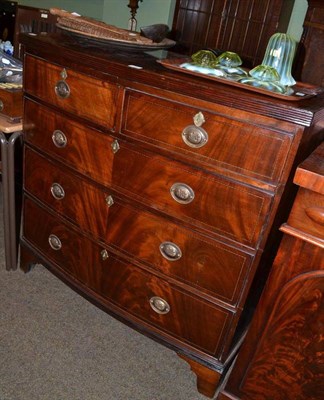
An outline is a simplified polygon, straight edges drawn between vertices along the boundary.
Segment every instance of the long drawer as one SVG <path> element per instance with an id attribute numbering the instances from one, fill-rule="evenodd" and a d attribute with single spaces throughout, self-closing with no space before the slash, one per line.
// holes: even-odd
<path id="1" fill-rule="evenodd" d="M 147 205 L 162 211 L 180 220 L 194 225 L 210 232 L 218 234 L 252 247 L 256 247 L 272 203 L 273 196 L 269 193 L 225 179 L 219 176 L 209 174 L 153 153 L 141 151 L 125 143 L 120 143 L 120 148 L 114 159 L 111 187 L 132 198 Z"/>
<path id="2" fill-rule="evenodd" d="M 239 300 L 243 285 L 253 258 L 252 255 L 199 235 L 148 211 L 141 210 L 110 194 L 109 190 L 105 191 L 82 179 L 76 179 L 75 175 L 62 166 L 45 158 L 27 147 L 25 151 L 25 164 L 24 187 L 32 195 L 57 212 L 74 222 L 90 234 L 130 256 L 159 270 L 168 276 L 173 277 L 231 304 L 235 305 Z"/>
<path id="3" fill-rule="evenodd" d="M 231 313 L 209 302 L 204 301 L 161 279 L 124 261 L 80 233 L 71 226 L 25 197 L 24 202 L 24 208 L 23 239 L 34 246 L 48 261 L 57 265 L 64 271 L 91 289 L 103 299 L 107 300 L 128 313 L 142 320 L 161 331 L 214 356 L 219 357 L 222 348 L 221 344 L 226 334 L 233 317 Z M 35 224 L 35 218 L 43 223 Z"/>
<path id="4" fill-rule="evenodd" d="M 116 121 L 118 89 L 117 85 L 88 76 L 60 66 L 48 63 L 38 58 L 27 55 L 24 66 L 24 86 L 25 92 L 64 110 L 91 121 L 104 127 L 110 129 L 114 129 Z"/>
<path id="5" fill-rule="evenodd" d="M 176 157 L 187 157 L 190 162 L 196 161 L 208 169 L 215 170 L 225 169 L 233 171 L 239 179 L 243 175 L 253 177 L 259 180 L 277 184 L 280 179 L 283 167 L 296 130 L 295 126 L 256 116 L 248 121 L 243 120 L 248 117 L 242 113 L 237 112 L 235 117 L 229 118 L 226 114 L 217 113 L 171 100 L 131 90 L 126 90 L 121 131 L 122 134 L 128 137 L 135 138 L 171 152 Z"/>

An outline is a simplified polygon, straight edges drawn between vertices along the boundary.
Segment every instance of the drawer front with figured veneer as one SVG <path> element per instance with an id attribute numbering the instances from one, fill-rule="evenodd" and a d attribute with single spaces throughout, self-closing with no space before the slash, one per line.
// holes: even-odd
<path id="1" fill-rule="evenodd" d="M 179 219 L 243 243 L 250 246 L 256 246 L 258 241 L 272 201 L 271 194 L 198 170 L 152 153 L 140 152 L 132 146 L 120 143 L 120 149 L 115 155 L 112 176 L 112 187 L 135 199 L 169 214 Z"/>
<path id="2" fill-rule="evenodd" d="M 81 234 L 71 226 L 37 205 L 26 197 L 24 203 L 24 220 L 23 237 L 49 260 L 61 269 L 94 291 L 99 299 L 108 300 L 121 309 L 128 315 L 136 317 L 159 330 L 203 351 L 217 357 L 221 354 L 222 344 L 233 318 L 232 313 L 200 298 L 192 295 L 143 270 L 121 260 L 93 241 Z M 41 225 L 33 223 L 36 218 L 43 221 Z"/>
<path id="3" fill-rule="evenodd" d="M 121 134 L 147 142 L 153 145 L 170 151 L 177 157 L 187 157 L 190 162 L 196 161 L 206 168 L 214 171 L 227 169 L 235 173 L 237 179 L 241 179 L 242 174 L 259 180 L 276 184 L 281 178 L 282 169 L 286 161 L 288 151 L 291 145 L 296 128 L 284 123 L 256 116 L 248 122 L 242 120 L 244 113 L 237 112 L 237 119 L 231 118 L 195 107 L 129 90 L 126 93 Z"/>
<path id="4" fill-rule="evenodd" d="M 50 108 L 43 106 L 30 100 L 26 100 L 24 112 L 24 137 L 26 142 L 84 174 L 104 184 L 111 182 L 111 172 L 114 155 L 114 141 L 112 137 L 87 126 L 81 124 L 61 114 L 57 113 Z"/>
<path id="5" fill-rule="evenodd" d="M 232 305 L 236 305 L 239 300 L 243 284 L 249 270 L 253 257 L 239 250 L 199 235 L 148 211 L 140 210 L 116 197 L 81 179 L 76 179 L 73 173 L 67 171 L 64 167 L 46 159 L 27 147 L 25 153 L 26 164 L 24 182 L 25 190 L 45 204 L 68 219 L 76 223 L 85 231 L 127 255 L 154 268 L 199 290 L 214 296 Z M 46 170 L 47 174 L 42 173 Z"/>
<path id="6" fill-rule="evenodd" d="M 302 232 L 312 235 L 322 242 L 324 248 L 324 198 L 323 194 L 311 191 L 302 187 L 300 187 L 287 223 L 292 227 Z"/>
<path id="7" fill-rule="evenodd" d="M 26 93 L 36 97 L 53 105 L 80 117 L 84 118 L 109 129 L 114 129 L 117 109 L 117 105 L 118 87 L 114 84 L 91 77 L 60 66 L 48 63 L 38 58 L 27 55 L 24 70 L 24 86 Z"/>

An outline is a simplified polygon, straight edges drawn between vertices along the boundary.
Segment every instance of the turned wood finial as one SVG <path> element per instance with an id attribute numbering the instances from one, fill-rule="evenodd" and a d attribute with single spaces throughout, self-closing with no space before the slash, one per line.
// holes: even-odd
<path id="1" fill-rule="evenodd" d="M 128 6 L 131 10 L 131 18 L 135 18 L 137 11 L 137 10 L 139 7 L 139 1 L 144 1 L 142 0 L 129 0 L 129 2 Z"/>

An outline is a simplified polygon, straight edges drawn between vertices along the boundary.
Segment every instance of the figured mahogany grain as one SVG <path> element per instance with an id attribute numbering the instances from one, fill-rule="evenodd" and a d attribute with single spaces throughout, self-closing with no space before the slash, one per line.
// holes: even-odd
<path id="1" fill-rule="evenodd" d="M 319 148 L 298 169 L 298 182 L 302 183 L 287 223 L 281 226 L 284 235 L 263 293 L 259 302 L 249 330 L 223 392 L 222 399 L 232 398 L 246 400 L 305 400 L 322 400 L 324 391 L 323 348 L 324 305 L 324 226 L 313 215 L 306 212 L 311 209 L 323 209 L 323 195 L 317 190 L 324 182 L 322 170 L 323 157 L 318 157 L 322 148 Z M 311 176 L 317 170 L 316 179 L 310 179 L 308 188 L 306 176 Z"/>
<path id="2" fill-rule="evenodd" d="M 190 294 L 181 289 L 171 285 L 159 278 L 116 257 L 109 250 L 109 257 L 103 261 L 100 254 L 105 248 L 76 230 L 53 214 L 47 212 L 25 196 L 24 207 L 24 218 L 26 222 L 24 226 L 23 237 L 53 263 L 95 292 L 98 296 L 108 300 L 129 314 L 129 319 L 133 315 L 155 326 L 166 334 L 171 334 L 179 338 L 189 345 L 195 346 L 216 357 L 220 355 L 222 344 L 222 339 L 228 328 L 232 317 L 231 313 L 223 309 Z M 166 314 L 159 314 L 152 310 L 149 301 L 154 296 L 158 296 L 166 300 L 170 306 L 170 312 Z M 54 233 L 60 240 L 63 247 L 59 250 L 54 250 L 50 247 L 48 239 Z M 42 221 L 41 225 L 32 223 L 36 218 Z"/>
<path id="3" fill-rule="evenodd" d="M 224 109 L 224 114 L 208 111 L 205 107 L 191 106 L 174 101 L 128 90 L 126 91 L 121 133 L 149 143 L 161 149 L 165 148 L 177 157 L 185 155 L 191 163 L 195 160 L 206 168 L 218 172 L 227 169 L 235 173 L 235 178 L 241 180 L 243 175 L 276 185 L 281 178 L 282 167 L 287 160 L 287 150 L 291 145 L 295 132 L 292 126 L 290 131 L 276 128 L 274 122 L 255 116 L 253 122 L 249 123 L 238 115 L 229 118 Z M 201 125 L 208 135 L 208 141 L 204 146 L 197 148 L 188 146 L 182 139 L 182 132 L 187 126 L 194 125 L 194 117 L 198 112 L 202 112 L 205 122 Z"/>
<path id="4" fill-rule="evenodd" d="M 167 275 L 176 278 L 231 304 L 237 304 L 242 288 L 253 258 L 253 256 L 183 228 L 167 219 L 124 203 L 113 194 L 113 205 L 109 207 L 106 200 L 110 190 L 105 191 L 89 183 L 79 179 L 73 174 L 50 160 L 46 159 L 27 147 L 25 151 L 25 161 L 26 165 L 24 183 L 25 190 L 60 214 L 73 221 L 84 230 L 130 256 L 143 261 Z M 164 242 L 172 242 L 179 246 L 182 253 L 181 259 L 174 261 L 168 260 L 161 255 L 160 246 Z M 55 199 L 51 192 L 52 183 L 59 183 L 65 192 L 64 199 Z M 127 225 L 127 234 L 124 233 Z M 46 170 L 47 174 L 42 173 Z"/>
<path id="5" fill-rule="evenodd" d="M 113 162 L 114 154 L 111 148 L 113 140 L 111 136 L 102 134 L 101 132 L 58 113 L 48 107 L 43 106 L 31 100 L 25 100 L 24 115 L 24 136 L 25 142 L 35 146 L 42 151 L 57 159 L 84 174 L 103 183 L 107 183 L 111 181 L 111 166 Z M 54 143 L 52 138 L 54 130 L 59 130 L 66 136 L 67 142 L 66 147 L 57 147 Z"/>
<path id="6" fill-rule="evenodd" d="M 141 151 L 134 147 L 121 143 L 120 149 L 114 159 L 114 167 L 112 175 L 112 187 L 120 192 L 137 200 L 167 213 L 181 220 L 215 233 L 229 237 L 252 247 L 256 246 L 272 201 L 271 194 L 218 177 L 162 157 L 156 154 Z M 172 198 L 170 190 L 175 183 L 182 183 L 188 185 L 193 191 L 195 195 L 193 201 L 188 204 L 181 204 Z"/>
<path id="7" fill-rule="evenodd" d="M 47 267 L 77 290 L 132 327 L 200 363 L 211 367 L 211 371 L 222 374 L 228 365 L 250 317 L 251 305 L 255 304 L 279 240 L 278 229 L 293 199 L 292 176 L 297 163 L 308 155 L 323 136 L 322 122 L 324 114 L 323 95 L 295 102 L 286 101 L 167 70 L 156 62 L 156 57 L 146 54 L 118 52 L 108 46 L 94 46 L 89 43 L 80 43 L 68 34 L 22 35 L 25 48 L 25 164 L 25 194 L 22 245 Z M 206 113 L 211 146 L 209 157 L 204 148 L 198 156 L 191 150 L 186 150 L 168 118 L 173 119 L 177 131 L 192 112 L 198 110 Z M 156 248 L 158 241 L 167 239 L 180 242 L 184 255 L 180 263 L 171 265 L 160 256 Z M 179 204 L 171 197 L 170 188 L 175 182 L 191 185 L 196 195 L 190 204 Z M 172 311 L 164 316 L 156 314 L 149 306 L 149 298 L 154 294 L 166 297 Z M 67 202 L 51 199 L 50 190 L 52 179 L 63 183 Z M 52 135 L 55 128 L 67 133 L 68 141 L 62 152 L 53 145 Z M 64 79 L 72 90 L 66 99 L 58 99 L 55 93 L 57 79 Z M 49 249 L 49 233 L 57 233 L 63 242 L 62 252 Z M 197 368 L 198 383 L 206 380 L 204 368 Z M 115 203 L 110 207 L 105 198 L 107 194 L 113 196 Z M 22 266 L 31 259 L 23 251 Z M 210 391 L 216 389 L 217 381 L 208 383 Z M 44 217 L 45 226 L 34 223 Z M 133 94 L 129 104 L 125 100 L 129 93 Z M 130 61 L 141 69 L 129 68 Z M 253 289 L 248 293 L 257 270 Z M 168 128 L 164 134 L 162 124 Z"/>
<path id="8" fill-rule="evenodd" d="M 282 249 L 278 256 L 276 267 L 269 283 L 266 293 L 272 294 L 271 311 L 267 323 L 258 340 L 257 350 L 248 368 L 247 374 L 241 389 L 243 394 L 242 399 L 278 400 L 285 399 L 293 400 L 298 399 L 321 400 L 324 389 L 324 373 L 322 369 L 322 358 L 323 342 L 322 338 L 324 319 L 324 250 L 303 241 L 286 236 L 282 244 Z M 283 280 L 284 275 L 288 277 L 289 271 L 294 271 L 294 275 L 289 279 Z M 269 302 L 260 303 L 259 308 L 263 303 L 267 307 L 263 312 L 271 306 Z M 303 272 L 298 275 L 298 269 Z"/>
<path id="9" fill-rule="evenodd" d="M 25 64 L 24 75 L 24 88 L 27 93 L 50 103 L 53 105 L 82 117 L 110 129 L 114 128 L 116 115 L 118 88 L 115 84 L 111 84 L 106 81 L 99 80 L 94 78 L 53 64 L 50 66 L 44 61 L 34 57 L 27 55 Z M 70 95 L 66 98 L 60 98 L 55 91 L 56 84 L 60 81 L 65 81 L 68 85 L 70 89 Z M 63 72 L 66 72 L 66 79 L 62 78 Z"/>

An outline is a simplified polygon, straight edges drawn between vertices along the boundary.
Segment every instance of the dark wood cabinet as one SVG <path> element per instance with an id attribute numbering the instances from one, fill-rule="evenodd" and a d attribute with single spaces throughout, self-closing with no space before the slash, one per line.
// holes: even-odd
<path id="1" fill-rule="evenodd" d="M 308 0 L 308 8 L 303 26 L 303 31 L 296 58 L 296 71 L 295 75 L 300 81 L 309 83 L 320 86 L 324 86 L 324 4 L 322 0 Z"/>
<path id="2" fill-rule="evenodd" d="M 20 33 L 28 33 L 34 34 L 44 32 L 56 32 L 56 23 L 57 17 L 51 14 L 49 10 L 44 8 L 39 8 L 26 6 L 17 4 L 15 16 L 14 31 L 13 41 L 14 49 L 14 56 L 19 59 L 22 59 L 23 55 L 19 38 Z"/>
<path id="3" fill-rule="evenodd" d="M 282 220 L 281 211 L 292 199 L 290 175 L 298 162 L 322 139 L 323 133 L 320 123 L 324 108 L 324 96 L 291 102 L 167 70 L 152 55 L 120 52 L 109 47 L 80 43 L 71 34 L 55 34 L 23 35 L 25 104 L 24 111 L 24 193 L 21 266 L 26 272 L 35 262 L 40 262 L 82 294 L 125 323 L 172 349 L 188 362 L 197 375 L 199 391 L 210 397 L 214 395 L 219 380 L 232 359 L 237 344 L 243 336 L 250 306 L 258 295 L 250 290 L 256 271 L 264 275 L 279 238 L 275 229 Z"/>
<path id="4" fill-rule="evenodd" d="M 15 19 L 17 6 L 17 2 L 13 1 L 7 1 L 1 0 L 0 3 L 0 41 L 10 41 L 12 44 L 14 40 L 15 23 Z"/>
<path id="5" fill-rule="evenodd" d="M 254 316 L 252 324 L 225 389 L 220 399 L 273 400 L 319 400 L 323 398 L 324 386 L 323 357 L 324 295 L 324 142 L 309 158 L 298 167 L 294 181 L 299 187 L 298 194 L 288 220 L 281 228 L 284 236 L 264 291 Z"/>
<path id="6" fill-rule="evenodd" d="M 203 48 L 217 49 L 221 51 L 232 51 L 238 53 L 246 65 L 251 67 L 260 64 L 263 58 L 268 41 L 272 34 L 278 31 L 285 32 L 288 24 L 293 4 L 292 0 L 268 0 L 264 1 L 244 0 L 225 1 L 221 0 L 177 0 L 173 24 L 173 34 L 177 42 L 176 51 L 190 55 Z"/>

